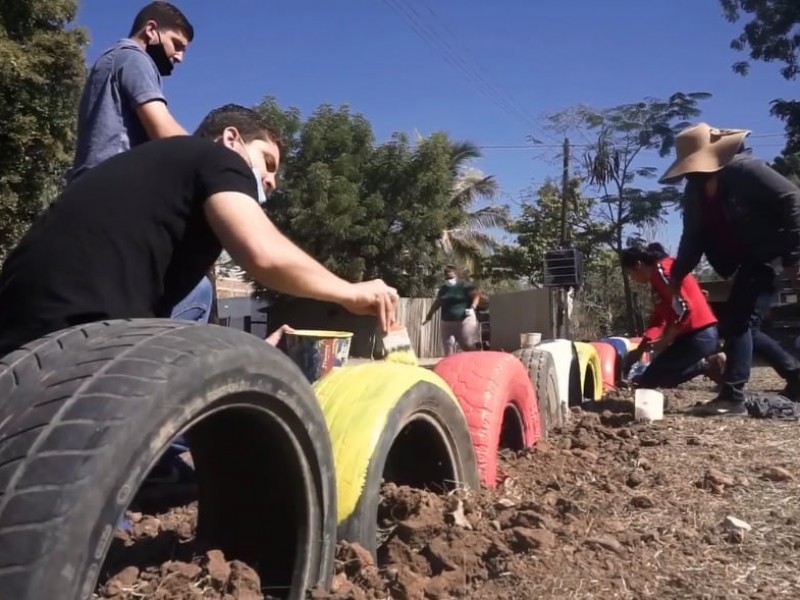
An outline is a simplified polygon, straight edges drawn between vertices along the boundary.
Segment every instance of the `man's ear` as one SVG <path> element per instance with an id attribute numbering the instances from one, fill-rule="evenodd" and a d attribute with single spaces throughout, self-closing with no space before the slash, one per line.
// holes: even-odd
<path id="1" fill-rule="evenodd" d="M 144 27 L 144 34 L 148 44 L 158 42 L 158 24 L 153 20 L 148 20 Z"/>
<path id="2" fill-rule="evenodd" d="M 222 141 L 225 146 L 231 149 L 235 149 L 236 143 L 241 137 L 237 129 L 233 126 L 224 128 L 222 135 Z"/>

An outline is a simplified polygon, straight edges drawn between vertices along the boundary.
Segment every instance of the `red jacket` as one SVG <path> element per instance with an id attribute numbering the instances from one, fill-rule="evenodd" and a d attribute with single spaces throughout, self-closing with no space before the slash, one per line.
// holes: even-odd
<path id="1" fill-rule="evenodd" d="M 689 333 L 708 326 L 718 322 L 701 289 L 696 279 L 690 274 L 685 277 L 682 282 L 679 297 L 674 298 L 669 286 L 671 269 L 674 262 L 674 258 L 666 257 L 655 264 L 650 280 L 651 286 L 658 300 L 650 317 L 647 330 L 643 334 L 643 341 L 651 341 L 661 337 L 668 323 L 672 322 L 678 325 L 679 335 Z"/>

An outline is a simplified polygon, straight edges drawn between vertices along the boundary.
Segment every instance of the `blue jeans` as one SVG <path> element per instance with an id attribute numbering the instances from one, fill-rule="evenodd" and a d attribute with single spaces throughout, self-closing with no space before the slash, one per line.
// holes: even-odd
<path id="1" fill-rule="evenodd" d="M 214 294 L 212 283 L 208 277 L 203 277 L 194 289 L 177 305 L 173 309 L 170 317 L 174 319 L 194 321 L 208 323 Z"/>
<path id="2" fill-rule="evenodd" d="M 643 373 L 633 378 L 633 383 L 640 387 L 653 388 L 673 388 L 703 373 L 705 366 L 703 359 L 716 352 L 719 342 L 718 330 L 715 324 L 702 329 L 681 335 L 667 348 L 661 353 L 655 356 L 651 363 Z"/>
<path id="3" fill-rule="evenodd" d="M 203 277 L 194 289 L 177 305 L 173 309 L 171 316 L 172 319 L 195 321 L 203 323 L 208 323 L 210 315 L 214 292 L 212 283 L 208 277 Z M 186 446 L 186 441 L 182 435 L 174 440 L 172 447 L 179 452 L 183 451 Z"/>
<path id="4" fill-rule="evenodd" d="M 751 320 L 751 330 L 753 349 L 753 354 L 760 356 L 767 364 L 777 372 L 779 376 L 788 381 L 800 375 L 800 363 L 793 355 L 788 352 L 774 339 L 761 330 L 763 316 L 771 302 L 762 308 L 757 305 L 757 313 Z"/>

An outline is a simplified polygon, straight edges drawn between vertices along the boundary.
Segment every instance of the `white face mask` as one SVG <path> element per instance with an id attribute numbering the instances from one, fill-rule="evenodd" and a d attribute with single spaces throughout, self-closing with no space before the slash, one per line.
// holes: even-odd
<path id="1" fill-rule="evenodd" d="M 258 203 L 262 206 L 266 204 L 267 200 L 266 194 L 262 183 L 260 174 L 258 170 L 253 167 L 252 160 L 247 149 L 246 145 L 244 143 L 243 139 L 240 138 L 240 143 L 241 143 L 247 157 L 247 161 L 252 170 L 257 186 L 258 199 Z"/>
<path id="2" fill-rule="evenodd" d="M 453 277 L 448 279 L 447 278 L 446 283 L 449 285 L 455 285 L 457 281 L 457 277 Z"/>

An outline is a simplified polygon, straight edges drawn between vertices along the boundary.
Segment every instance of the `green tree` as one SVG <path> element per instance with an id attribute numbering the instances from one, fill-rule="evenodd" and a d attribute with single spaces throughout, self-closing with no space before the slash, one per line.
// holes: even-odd
<path id="1" fill-rule="evenodd" d="M 800 35 L 797 30 L 800 25 L 800 3 L 793 0 L 720 0 L 726 18 L 729 22 L 736 23 L 746 15 L 750 18 L 744 25 L 741 33 L 731 41 L 731 48 L 737 51 L 746 52 L 750 60 L 781 64 L 780 73 L 786 80 L 795 80 L 800 72 Z M 800 153 L 800 101 L 780 99 L 774 99 L 771 104 L 771 114 L 783 120 L 787 136 L 787 144 L 782 154 L 783 160 L 798 161 L 792 156 Z M 750 62 L 746 60 L 734 63 L 733 70 L 742 75 L 748 75 L 750 68 Z M 800 176 L 800 171 L 793 172 Z"/>
<path id="2" fill-rule="evenodd" d="M 561 189 L 553 180 L 549 179 L 537 189 L 530 189 L 523 193 L 518 216 L 509 223 L 508 230 L 516 236 L 516 244 L 498 247 L 488 262 L 490 270 L 496 280 L 521 278 L 530 285 L 539 286 L 544 283 L 544 252 L 558 247 L 560 243 L 561 201 Z M 570 193 L 571 203 L 567 215 L 572 244 L 589 259 L 597 243 L 597 232 L 593 226 L 591 215 L 594 201 L 580 193 L 580 180 L 576 178 L 570 181 Z"/>
<path id="3" fill-rule="evenodd" d="M 552 126 L 558 131 L 588 141 L 583 147 L 582 165 L 588 184 L 600 193 L 592 219 L 599 225 L 598 239 L 618 254 L 631 239 L 640 239 L 642 228 L 663 220 L 668 209 L 678 201 L 681 192 L 675 187 L 645 189 L 633 185 L 639 180 L 651 180 L 657 175 L 656 169 L 643 163 L 647 152 L 655 152 L 663 158 L 673 150 L 677 133 L 690 124 L 688 120 L 701 114 L 699 102 L 710 97 L 709 93 L 675 93 L 666 100 L 647 98 L 641 101 L 605 109 L 577 106 L 550 116 Z M 630 282 L 623 272 L 623 282 L 630 331 L 636 331 L 636 309 Z"/>
<path id="4" fill-rule="evenodd" d="M 0 137 L 0 261 L 16 243 L 22 234 L 57 193 L 72 157 L 77 109 L 85 73 L 84 51 L 88 38 L 85 30 L 69 27 L 76 15 L 77 2 L 73 0 L 4 0 L 0 5 L 0 122 L 3 131 Z"/>
<path id="5" fill-rule="evenodd" d="M 451 231 L 470 222 L 465 207 L 486 187 L 479 186 L 457 195 L 456 179 L 462 172 L 452 150 L 459 145 L 440 132 L 421 139 L 413 147 L 405 134 L 395 134 L 387 143 L 376 145 L 369 120 L 346 107 L 321 106 L 304 122 L 296 109 L 282 110 L 272 98 L 267 98 L 257 108 L 281 127 L 286 148 L 279 174 L 279 189 L 268 201 L 267 211 L 276 224 L 299 245 L 340 276 L 352 281 L 381 277 L 397 287 L 403 295 L 429 295 L 439 281 L 446 257 L 441 247 L 442 232 Z"/>
<path id="6" fill-rule="evenodd" d="M 772 166 L 780 173 L 787 177 L 797 185 L 800 186 L 800 152 L 792 153 L 788 153 L 785 151 L 775 159 Z"/>
<path id="7" fill-rule="evenodd" d="M 782 63 L 781 74 L 787 79 L 794 79 L 800 72 L 800 37 L 797 33 L 797 27 L 800 23 L 800 4 L 792 0 L 720 0 L 726 19 L 733 24 L 737 22 L 746 14 L 752 18 L 744 25 L 742 33 L 731 41 L 731 48 L 738 51 L 747 51 L 751 60 Z M 745 75 L 749 72 L 750 65 L 749 61 L 738 61 L 732 66 L 735 72 Z"/>

